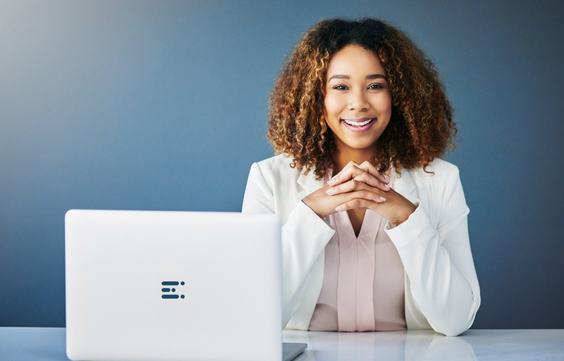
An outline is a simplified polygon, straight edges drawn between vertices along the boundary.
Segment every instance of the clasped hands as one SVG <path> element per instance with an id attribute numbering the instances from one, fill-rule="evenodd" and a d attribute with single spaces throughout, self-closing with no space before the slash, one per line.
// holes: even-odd
<path id="1" fill-rule="evenodd" d="M 367 161 L 359 165 L 351 161 L 336 175 L 329 181 L 327 186 L 323 187 L 307 196 L 302 201 L 312 209 L 319 217 L 323 218 L 337 212 L 360 208 L 371 209 L 389 221 L 397 225 L 402 223 L 417 209 L 411 202 L 391 188 L 389 178 L 381 174 Z"/>

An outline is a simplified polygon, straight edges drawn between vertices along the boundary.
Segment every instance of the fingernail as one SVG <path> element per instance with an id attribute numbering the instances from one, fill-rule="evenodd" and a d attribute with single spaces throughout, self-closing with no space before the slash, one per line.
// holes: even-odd
<path id="1" fill-rule="evenodd" d="M 339 212 L 343 210 L 343 206 L 339 206 L 334 209 L 338 212 Z"/>
<path id="2" fill-rule="evenodd" d="M 380 197 L 380 199 L 382 202 L 386 201 L 386 198 L 382 197 Z"/>
<path id="3" fill-rule="evenodd" d="M 326 194 L 331 195 L 333 195 L 335 193 L 335 189 L 334 188 L 330 188 L 326 190 Z"/>
<path id="4" fill-rule="evenodd" d="M 387 184 L 385 184 L 384 187 L 387 191 L 388 190 L 390 189 L 390 186 Z"/>
<path id="5" fill-rule="evenodd" d="M 333 185 L 334 183 L 334 179 L 330 179 L 327 183 L 330 185 Z"/>

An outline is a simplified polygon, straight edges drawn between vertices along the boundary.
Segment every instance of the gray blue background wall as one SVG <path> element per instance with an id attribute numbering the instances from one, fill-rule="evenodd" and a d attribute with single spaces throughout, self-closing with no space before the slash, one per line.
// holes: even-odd
<path id="1" fill-rule="evenodd" d="M 274 154 L 266 140 L 267 96 L 288 52 L 307 28 L 323 18 L 377 16 L 391 21 L 409 33 L 436 63 L 449 92 L 459 129 L 458 148 L 445 159 L 458 164 L 471 213 L 469 217 L 472 247 L 482 291 L 482 304 L 474 328 L 564 328 L 564 249 L 563 194 L 564 78 L 564 2 L 556 1 L 233 1 L 105 1 L 3 0 L 0 4 L 0 326 L 64 326 L 64 213 L 73 208 L 239 211 L 250 164 Z"/>

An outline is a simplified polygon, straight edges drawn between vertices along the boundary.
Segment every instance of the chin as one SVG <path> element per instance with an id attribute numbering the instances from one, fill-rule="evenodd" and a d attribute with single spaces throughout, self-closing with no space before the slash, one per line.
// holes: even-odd
<path id="1" fill-rule="evenodd" d="M 358 151 L 362 151 L 374 148 L 374 146 L 375 142 L 369 143 L 354 143 L 350 142 L 352 143 L 345 143 L 348 148 Z"/>
<path id="2" fill-rule="evenodd" d="M 370 137 L 370 139 L 350 139 L 349 141 L 343 142 L 349 147 L 358 150 L 362 150 L 370 148 L 372 148 L 376 142 L 378 138 L 374 137 Z"/>

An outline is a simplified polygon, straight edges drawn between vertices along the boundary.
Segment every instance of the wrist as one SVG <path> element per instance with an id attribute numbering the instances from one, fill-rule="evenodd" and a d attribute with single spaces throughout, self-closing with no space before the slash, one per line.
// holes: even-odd
<path id="1" fill-rule="evenodd" d="M 408 220 L 411 215 L 415 211 L 417 207 L 414 205 L 410 203 L 411 205 L 401 216 L 396 219 L 392 220 L 391 223 L 392 223 L 396 226 L 398 226 Z"/>
<path id="2" fill-rule="evenodd" d="M 316 206 L 315 208 L 315 200 L 312 199 L 312 195 L 310 194 L 302 199 L 301 201 L 308 207 L 319 217 L 323 219 L 326 215 L 322 214 L 319 209 L 318 210 Z"/>

